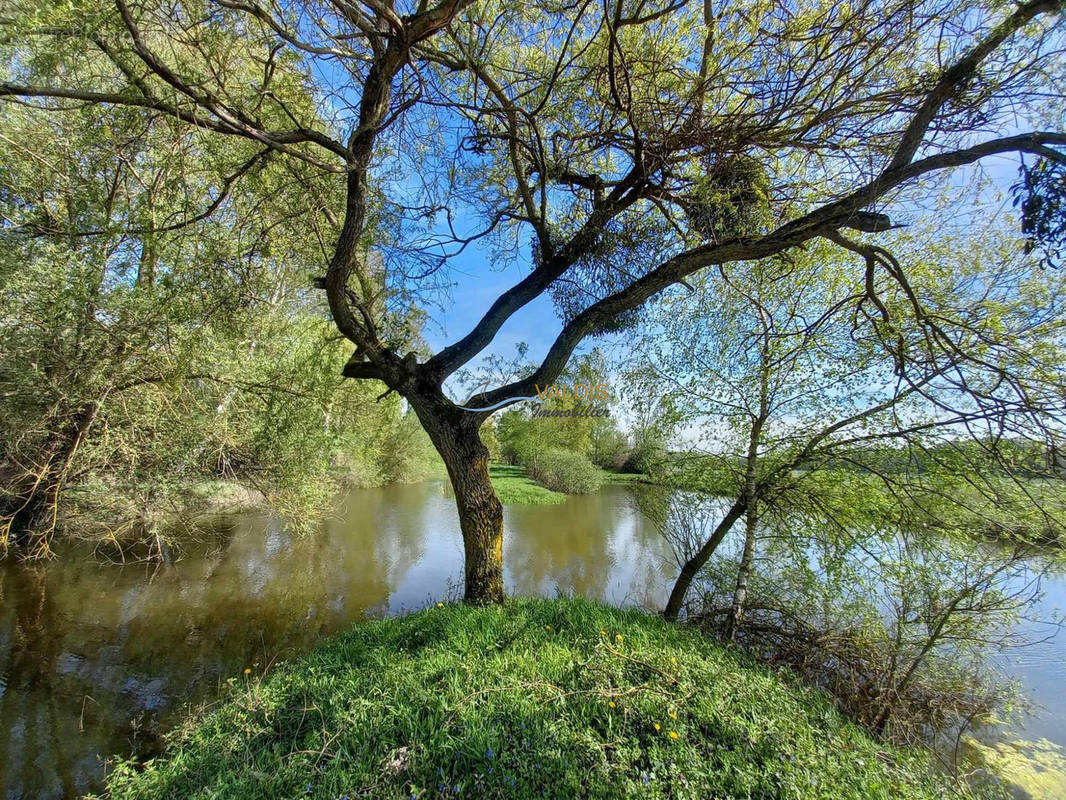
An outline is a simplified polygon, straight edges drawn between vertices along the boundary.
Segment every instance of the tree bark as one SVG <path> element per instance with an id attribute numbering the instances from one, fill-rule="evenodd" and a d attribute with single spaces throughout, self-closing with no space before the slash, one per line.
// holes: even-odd
<path id="1" fill-rule="evenodd" d="M 754 557 L 757 534 L 758 518 L 756 509 L 753 505 L 748 510 L 745 516 L 746 520 L 745 540 L 738 568 L 733 600 L 727 624 L 726 637 L 728 641 L 735 641 L 737 628 L 743 616 L 749 578 Z"/>
<path id="2" fill-rule="evenodd" d="M 503 510 L 489 477 L 489 452 L 482 442 L 478 432 L 485 415 L 446 409 L 442 404 L 426 402 L 417 398 L 408 398 L 444 462 L 454 491 L 465 551 L 465 601 L 477 604 L 502 603 L 504 598 L 503 579 Z"/>

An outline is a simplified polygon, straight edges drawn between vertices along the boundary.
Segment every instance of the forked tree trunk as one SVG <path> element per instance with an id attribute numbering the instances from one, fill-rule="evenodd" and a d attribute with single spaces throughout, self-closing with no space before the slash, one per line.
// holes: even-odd
<path id="1" fill-rule="evenodd" d="M 483 419 L 481 415 L 430 408 L 416 399 L 412 405 L 445 464 L 454 490 L 465 550 L 465 601 L 481 604 L 501 603 L 504 598 L 502 558 L 503 534 L 503 510 L 489 477 L 489 451 L 481 441 L 478 432 Z"/>

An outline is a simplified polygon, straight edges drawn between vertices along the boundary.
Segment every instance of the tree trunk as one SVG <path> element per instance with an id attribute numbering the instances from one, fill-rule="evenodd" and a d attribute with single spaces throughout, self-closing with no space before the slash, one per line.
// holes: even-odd
<path id="1" fill-rule="evenodd" d="M 736 500 L 712 534 L 696 554 L 684 564 L 672 590 L 663 614 L 666 619 L 673 621 L 677 619 L 688 591 L 697 574 L 714 552 L 729 531 L 745 510 L 745 497 Z"/>
<path id="2" fill-rule="evenodd" d="M 733 601 L 727 622 L 726 638 L 730 641 L 735 641 L 737 628 L 743 616 L 749 578 L 756 548 L 759 517 L 758 498 L 758 461 L 762 430 L 770 413 L 769 396 L 771 329 L 760 306 L 760 315 L 763 322 L 763 335 L 760 353 L 758 412 L 752 417 L 746 456 L 743 493 L 746 507 L 746 527 L 744 543 L 737 573 Z"/>
<path id="3" fill-rule="evenodd" d="M 465 551 L 465 601 L 478 604 L 502 603 L 504 598 L 502 558 L 503 536 L 503 510 L 489 477 L 489 450 L 482 444 L 478 431 L 485 416 L 468 413 L 426 409 L 426 404 L 414 399 L 412 404 L 446 466 L 454 490 Z"/>
<path id="4" fill-rule="evenodd" d="M 752 421 L 745 467 L 745 481 L 743 490 L 746 506 L 746 527 L 744 544 L 738 568 L 733 601 L 727 623 L 726 637 L 730 641 L 734 641 L 737 627 L 743 615 L 749 577 L 756 547 L 758 522 L 759 518 L 757 488 L 758 450 L 761 438 L 761 431 L 768 413 L 767 404 L 768 372 L 766 368 L 768 349 L 764 346 L 762 353 L 762 363 L 760 389 L 760 412 Z"/>
<path id="5" fill-rule="evenodd" d="M 60 493 L 75 454 L 99 411 L 102 400 L 88 402 L 78 410 L 71 421 L 65 427 L 59 420 L 54 424 L 36 460 L 37 466 L 21 478 L 10 498 L 0 508 L 0 531 L 28 557 L 43 557 L 50 554 L 51 535 L 55 529 L 56 513 Z"/>
<path id="6" fill-rule="evenodd" d="M 726 638 L 730 641 L 735 641 L 737 628 L 742 618 L 745 604 L 749 577 L 754 557 L 757 533 L 758 517 L 756 509 L 752 505 L 746 513 L 746 526 L 744 546 L 738 568 L 733 600 L 727 624 Z"/>

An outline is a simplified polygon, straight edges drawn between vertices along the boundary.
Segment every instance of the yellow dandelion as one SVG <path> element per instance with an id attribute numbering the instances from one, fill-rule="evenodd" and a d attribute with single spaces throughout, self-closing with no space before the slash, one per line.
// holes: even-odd
<path id="1" fill-rule="evenodd" d="M 601 628 L 600 633 L 601 636 L 606 636 L 607 634 L 606 630 L 602 630 Z"/>
<path id="2" fill-rule="evenodd" d="M 444 606 L 443 602 L 438 602 L 437 605 L 438 608 L 443 608 Z"/>
<path id="3" fill-rule="evenodd" d="M 661 725 L 658 723 L 654 723 L 653 726 L 656 731 L 660 731 L 661 729 Z"/>
<path id="4" fill-rule="evenodd" d="M 251 669 L 250 668 L 246 668 L 242 671 L 245 675 L 249 675 L 251 673 Z"/>
<path id="5" fill-rule="evenodd" d="M 671 731 L 669 735 L 671 739 L 675 739 L 675 740 L 679 738 L 679 734 L 675 731 Z"/>
<path id="6" fill-rule="evenodd" d="M 610 701 L 609 700 L 608 705 L 610 708 L 614 708 L 616 707 L 616 703 L 614 701 Z"/>
<path id="7" fill-rule="evenodd" d="M 615 635 L 616 642 L 617 641 L 621 642 L 623 638 L 621 634 L 619 633 Z"/>
<path id="8" fill-rule="evenodd" d="M 669 716 L 672 720 L 676 720 L 677 716 L 676 712 L 670 710 L 669 715 Z"/>
<path id="9" fill-rule="evenodd" d="M 675 657 L 671 657 L 670 660 L 671 663 L 676 665 L 677 662 Z"/>

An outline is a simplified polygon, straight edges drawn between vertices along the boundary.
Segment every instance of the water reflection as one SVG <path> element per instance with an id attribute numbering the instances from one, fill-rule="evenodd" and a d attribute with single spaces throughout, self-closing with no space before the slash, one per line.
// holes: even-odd
<path id="1" fill-rule="evenodd" d="M 0 564 L 0 785 L 6 798 L 75 797 L 100 786 L 104 754 L 152 753 L 162 733 L 192 704 L 216 697 L 219 686 L 249 666 L 258 673 L 277 660 L 307 650 L 324 637 L 362 619 L 417 608 L 445 594 L 461 577 L 462 546 L 454 504 L 435 483 L 352 492 L 316 534 L 295 538 L 268 515 L 246 515 L 233 520 L 197 552 L 170 566 L 102 566 L 75 555 L 45 565 Z M 671 573 L 666 547 L 636 509 L 627 488 L 609 487 L 597 495 L 570 498 L 560 506 L 507 508 L 506 558 L 508 591 L 523 594 L 571 593 L 617 603 L 660 604 Z"/>
<path id="2" fill-rule="evenodd" d="M 536 536 L 517 535 L 505 540 L 505 565 L 509 590 L 517 594 L 536 595 L 570 594 L 620 604 L 629 603 L 661 608 L 674 570 L 667 548 L 647 519 L 637 511 L 631 494 L 623 489 L 610 488 L 600 493 L 558 506 L 515 506 L 507 509 L 506 524 L 510 531 L 536 531 Z M 607 530 L 610 535 L 597 535 Z"/>
<path id="3" fill-rule="evenodd" d="M 76 797 L 100 786 L 105 754 L 154 753 L 159 737 L 193 705 L 218 697 L 218 688 L 250 667 L 258 674 L 270 664 L 299 653 L 357 620 L 416 609 L 458 588 L 463 550 L 453 502 L 439 482 L 351 492 L 316 534 L 295 538 L 268 515 L 245 515 L 228 521 L 196 552 L 169 566 L 102 566 L 76 554 L 46 565 L 0 564 L 0 788 L 5 799 Z M 657 499 L 643 487 L 608 486 L 596 495 L 570 498 L 559 506 L 515 506 L 506 508 L 505 579 L 509 593 L 534 595 L 574 594 L 613 603 L 662 607 L 675 569 L 667 546 L 637 506 Z M 1027 723 L 1021 735 L 1066 744 L 1064 635 L 1008 655 L 1006 666 L 1049 711 Z M 1066 603 L 1066 579 L 1048 581 L 1042 619 Z M 1034 639 L 1048 635 L 1045 625 Z"/>
<path id="4" fill-rule="evenodd" d="M 1043 583 L 1044 595 L 1029 615 L 1019 626 L 1019 632 L 1030 644 L 1022 648 L 1003 652 L 995 660 L 997 665 L 1005 674 L 1018 681 L 1036 705 L 1036 712 L 1026 717 L 1022 725 L 1011 727 L 1007 734 L 1029 740 L 1046 739 L 1066 749 L 1066 696 L 1063 691 L 1066 681 L 1066 634 L 1057 623 L 1062 620 L 1066 604 L 1066 576 L 1060 573 L 1052 576 Z"/>

